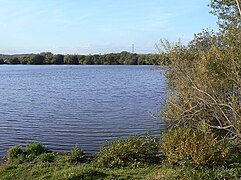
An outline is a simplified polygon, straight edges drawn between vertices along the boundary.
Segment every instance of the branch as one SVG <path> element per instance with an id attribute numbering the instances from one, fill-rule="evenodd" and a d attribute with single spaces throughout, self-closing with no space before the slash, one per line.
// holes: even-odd
<path id="1" fill-rule="evenodd" d="M 236 1 L 240 15 L 241 17 L 241 11 L 239 3 L 239 0 L 236 0 Z"/>

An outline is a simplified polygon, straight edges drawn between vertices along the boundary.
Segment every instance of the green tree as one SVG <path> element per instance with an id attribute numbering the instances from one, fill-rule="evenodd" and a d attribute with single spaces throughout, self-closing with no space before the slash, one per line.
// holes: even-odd
<path id="1" fill-rule="evenodd" d="M 128 54 L 128 55 L 124 61 L 124 64 L 127 65 L 137 65 L 137 63 L 138 59 L 137 54 Z"/>
<path id="2" fill-rule="evenodd" d="M 79 64 L 84 64 L 85 58 L 85 56 L 84 55 L 80 55 L 78 56 Z"/>
<path id="3" fill-rule="evenodd" d="M 31 57 L 29 56 L 22 56 L 20 59 L 20 63 L 23 64 L 29 64 L 29 63 L 31 59 Z"/>
<path id="4" fill-rule="evenodd" d="M 10 57 L 7 59 L 7 63 L 10 64 L 20 64 L 19 58 L 17 57 Z"/>
<path id="5" fill-rule="evenodd" d="M 147 55 L 139 55 L 138 57 L 137 64 L 140 65 L 146 65 L 147 63 Z"/>
<path id="6" fill-rule="evenodd" d="M 64 57 L 64 63 L 67 64 L 72 64 L 76 65 L 79 64 L 79 60 L 77 55 L 67 55 L 65 56 Z"/>
<path id="7" fill-rule="evenodd" d="M 83 64 L 88 65 L 94 64 L 94 61 L 92 56 L 90 55 L 86 56 L 85 55 L 85 59 L 83 63 Z"/>
<path id="8" fill-rule="evenodd" d="M 53 58 L 53 53 L 49 52 L 43 52 L 39 54 L 43 56 L 44 56 L 44 64 L 52 64 Z"/>
<path id="9" fill-rule="evenodd" d="M 58 55 L 54 55 L 52 59 L 51 64 L 64 64 L 64 55 L 56 54 Z"/>
<path id="10" fill-rule="evenodd" d="M 32 56 L 31 57 L 28 63 L 30 64 L 37 65 L 42 65 L 44 63 L 45 57 L 43 55 L 37 54 Z"/>
<path id="11" fill-rule="evenodd" d="M 122 51 L 119 55 L 118 64 L 124 64 L 124 62 L 127 58 L 129 56 L 129 52 L 125 51 Z"/>
<path id="12" fill-rule="evenodd" d="M 210 6 L 212 9 L 211 13 L 218 17 L 218 22 L 221 32 L 230 31 L 230 28 L 236 28 L 240 27 L 241 23 L 240 16 L 241 16 L 240 12 L 241 14 L 239 7 L 240 9 L 240 4 L 239 0 L 211 0 Z M 239 2 L 239 6 L 238 4 Z"/>
<path id="13" fill-rule="evenodd" d="M 198 52 L 200 50 L 206 52 L 208 52 L 214 44 L 215 45 L 221 47 L 223 46 L 222 39 L 221 41 L 220 33 L 214 33 L 214 32 L 207 29 L 208 30 L 203 30 L 202 32 L 195 34 L 194 35 L 194 39 L 192 40 L 188 43 L 188 47 L 191 51 Z"/>
<path id="14" fill-rule="evenodd" d="M 194 129 L 199 129 L 203 127 L 203 124 L 216 134 L 217 137 L 223 139 L 232 139 L 232 142 L 241 144 L 241 111 L 240 107 L 241 103 L 241 63 L 240 59 L 241 47 L 241 36 L 240 21 L 238 21 L 239 16 L 235 1 L 216 0 L 211 2 L 211 7 L 213 7 L 213 13 L 219 17 L 220 32 L 216 34 L 205 31 L 196 35 L 193 41 L 187 46 L 182 45 L 180 42 L 173 44 L 166 41 L 162 41 L 164 53 L 170 62 L 166 74 L 168 81 L 169 95 L 167 99 L 166 108 L 164 115 L 171 127 L 181 127 L 190 126 Z"/>
<path id="15" fill-rule="evenodd" d="M 102 60 L 101 56 L 99 55 L 93 55 L 93 60 L 94 64 L 99 65 L 103 63 Z"/>

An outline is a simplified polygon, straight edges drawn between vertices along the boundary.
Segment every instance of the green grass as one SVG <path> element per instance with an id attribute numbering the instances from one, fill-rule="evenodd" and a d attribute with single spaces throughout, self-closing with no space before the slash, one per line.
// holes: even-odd
<path id="1" fill-rule="evenodd" d="M 18 161 L 11 161 L 1 164 L 0 169 L 0 179 L 4 179 L 8 180 L 17 179 L 30 180 L 39 179 L 37 180 L 46 179 L 66 180 L 83 179 L 139 179 L 184 179 L 241 179 L 241 164 L 234 164 L 228 167 L 199 167 L 177 166 L 173 166 L 163 161 L 158 164 L 152 165 L 147 165 L 143 167 L 135 168 L 126 167 L 124 168 L 105 168 L 100 166 L 93 158 L 85 157 L 86 163 L 73 163 L 70 161 L 71 155 L 70 153 L 54 153 L 54 161 L 48 162 L 44 162 L 39 159 L 38 158 L 32 161 L 26 161 L 22 163 Z"/>
<path id="2" fill-rule="evenodd" d="M 16 146 L 8 150 L 8 158 L 4 159 L 0 159 L 0 180 L 38 180 L 49 179 L 56 180 L 107 179 L 123 179 L 139 180 L 144 179 L 148 180 L 169 179 L 218 179 L 241 179 L 241 163 L 240 159 L 241 155 L 239 152 L 232 161 L 222 163 L 222 166 L 217 164 L 202 166 L 195 166 L 192 164 L 187 164 L 171 165 L 167 160 L 157 154 L 155 150 L 155 146 L 152 148 L 149 147 L 149 139 L 144 139 L 138 136 L 134 136 L 123 141 L 118 140 L 106 147 L 96 156 L 86 156 L 82 150 L 77 145 L 69 152 L 56 153 L 51 151 L 40 143 L 35 143 L 28 145 L 26 149 L 24 150 Z M 122 166 L 110 166 L 110 164 L 117 159 L 127 163 Z M 140 162 L 137 167 L 136 162 Z M 125 150 L 125 148 L 129 148 L 129 150 Z M 103 162 L 103 155 L 105 161 Z"/>

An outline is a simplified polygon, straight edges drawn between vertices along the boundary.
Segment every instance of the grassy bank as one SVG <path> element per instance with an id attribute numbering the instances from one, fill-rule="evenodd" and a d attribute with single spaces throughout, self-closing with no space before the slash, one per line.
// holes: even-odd
<path id="1" fill-rule="evenodd" d="M 73 179 L 149 179 L 229 179 L 241 179 L 241 163 L 235 162 L 227 164 L 207 166 L 175 165 L 168 163 L 166 159 L 155 153 L 155 145 L 150 143 L 152 139 L 145 140 L 149 145 L 144 147 L 144 139 L 139 136 L 135 136 L 123 141 L 117 140 L 109 144 L 106 148 L 102 148 L 99 154 L 95 156 L 87 156 L 80 148 L 76 146 L 69 152 L 52 152 L 47 148 L 38 143 L 29 145 L 23 150 L 19 147 L 15 146 L 8 150 L 8 157 L 1 160 L 0 169 L 0 179 L 22 179 L 26 180 L 39 179 L 54 179 L 58 180 Z"/>
<path id="2" fill-rule="evenodd" d="M 198 167 L 176 166 L 172 166 L 165 162 L 161 162 L 155 165 L 147 165 L 142 167 L 136 168 L 109 168 L 99 167 L 97 163 L 93 161 L 89 162 L 80 163 L 74 164 L 69 162 L 70 155 L 62 153 L 63 154 L 54 153 L 55 159 L 53 162 L 42 162 L 38 159 L 30 162 L 25 162 L 20 164 L 15 162 L 7 162 L 1 165 L 0 174 L 1 179 L 41 179 L 81 179 L 241 179 L 241 164 L 236 164 L 236 168 L 233 164 L 233 167 Z"/>

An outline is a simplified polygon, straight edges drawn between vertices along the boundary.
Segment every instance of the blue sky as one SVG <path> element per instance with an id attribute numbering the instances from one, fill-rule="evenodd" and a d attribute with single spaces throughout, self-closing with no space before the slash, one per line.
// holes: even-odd
<path id="1" fill-rule="evenodd" d="M 132 44 L 135 44 L 135 52 L 140 53 L 152 53 L 156 52 L 155 45 L 161 38 L 165 38 L 171 41 L 177 41 L 180 37 L 183 43 L 186 43 L 193 38 L 193 34 L 197 33 L 206 28 L 217 30 L 216 19 L 213 15 L 209 14 L 210 9 L 207 6 L 211 0 L 0 0 L 0 54 L 29 53 L 37 53 L 46 51 L 50 51 L 54 53 L 71 54 L 94 54 L 127 51 L 131 51 Z"/>

